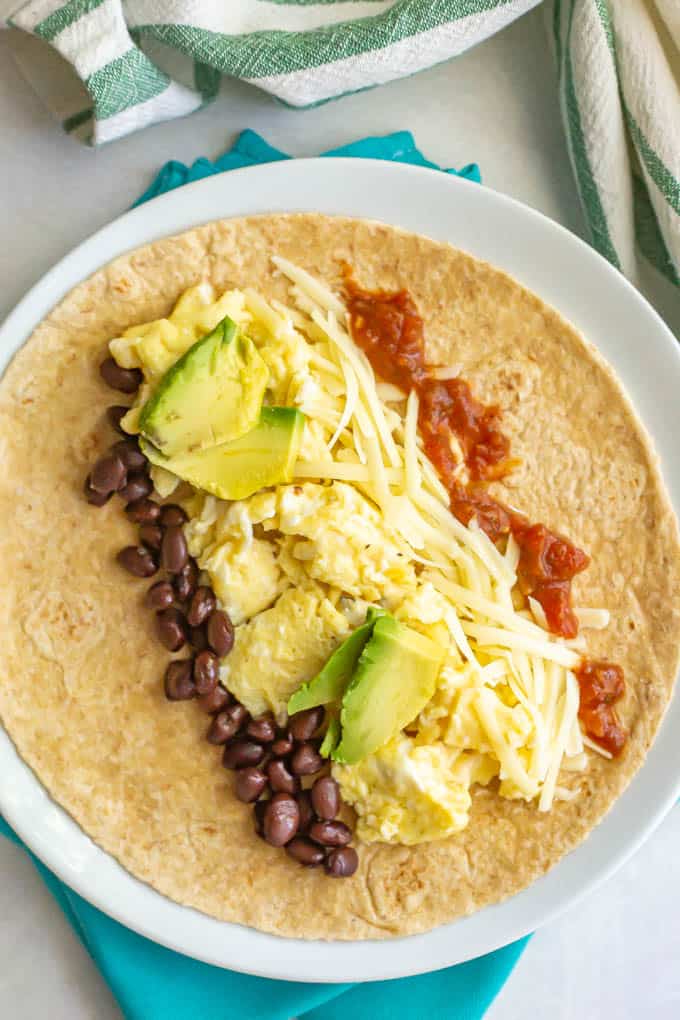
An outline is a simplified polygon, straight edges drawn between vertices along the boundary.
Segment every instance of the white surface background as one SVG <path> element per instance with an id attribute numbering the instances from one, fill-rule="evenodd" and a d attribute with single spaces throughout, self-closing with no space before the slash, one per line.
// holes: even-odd
<path id="1" fill-rule="evenodd" d="M 63 135 L 17 72 L 9 55 L 14 33 L 0 33 L 0 318 L 62 254 L 131 204 L 164 160 L 217 156 L 245 126 L 261 132 L 272 143 L 296 155 L 311 155 L 361 136 L 410 128 L 426 155 L 447 167 L 478 161 L 486 184 L 512 195 L 581 234 L 583 226 L 560 125 L 554 83 L 540 12 L 532 13 L 500 35 L 461 58 L 410 79 L 308 111 L 292 111 L 278 105 L 251 87 L 230 83 L 214 105 L 188 119 L 156 127 L 93 152 Z M 488 1015 L 488 1020 L 522 1020 L 529 1015 L 556 1020 L 636 1020 L 640 1017 L 669 1020 L 680 1015 L 680 806 L 627 866 L 593 896 L 534 937 L 517 968 Z M 0 1018 L 23 1020 L 49 1016 L 51 1020 L 120 1019 L 109 991 L 23 854 L 0 840 Z M 668 288 L 657 288 L 657 305 L 677 333 L 680 327 L 680 304 Z"/>

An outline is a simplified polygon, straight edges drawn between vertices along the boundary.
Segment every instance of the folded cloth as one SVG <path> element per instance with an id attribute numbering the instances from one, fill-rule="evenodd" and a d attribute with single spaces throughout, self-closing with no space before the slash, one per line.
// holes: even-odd
<path id="1" fill-rule="evenodd" d="M 599 252 L 630 278 L 637 279 L 636 248 L 675 286 L 680 282 L 680 7 L 678 0 L 554 0 L 546 9 L 559 72 L 559 93 L 569 151 L 592 242 Z"/>
<path id="2" fill-rule="evenodd" d="M 8 23 L 46 40 L 68 61 L 81 84 L 56 110 L 65 127 L 95 145 L 114 139 L 150 124 L 191 113 L 216 95 L 222 75 L 246 80 L 294 107 L 307 106 L 408 75 L 466 51 L 536 5 L 540 0 L 353 0 L 230 0 L 226 3 L 196 3 L 190 0 L 32 0 L 17 3 Z M 63 93 L 35 62 L 28 72 L 51 106 Z"/>
<path id="3" fill-rule="evenodd" d="M 294 1015 L 304 1020 L 410 1020 L 480 1020 L 510 974 L 528 939 L 522 939 L 486 956 L 455 967 L 407 979 L 359 984 L 310 984 L 268 980 L 212 967 L 175 953 L 140 936 L 109 918 L 64 885 L 29 852 L 35 866 L 69 921 L 101 971 L 128 1020 L 240 1020 L 287 1020 Z M 175 160 L 166 164 L 136 205 L 191 181 L 235 168 L 290 158 L 250 130 L 242 133 L 233 147 L 214 162 L 202 158 L 189 167 Z M 410 133 L 405 131 L 379 138 L 368 138 L 323 154 L 376 158 L 439 168 L 420 153 Z M 470 164 L 461 171 L 445 170 L 479 182 L 478 166 Z M 0 834 L 23 845 L 0 816 Z"/>

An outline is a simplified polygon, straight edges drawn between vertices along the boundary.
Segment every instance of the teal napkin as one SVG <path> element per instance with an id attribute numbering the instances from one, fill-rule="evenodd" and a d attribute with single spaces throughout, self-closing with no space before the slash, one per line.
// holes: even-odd
<path id="1" fill-rule="evenodd" d="M 239 136 L 235 144 L 214 162 L 202 157 L 189 166 L 177 161 L 169 161 L 163 166 L 150 186 L 135 203 L 135 207 L 174 188 L 226 171 L 264 163 L 286 160 L 292 157 L 270 145 L 259 135 L 251 130 L 245 130 Z M 462 177 L 481 184 L 480 168 L 475 164 L 468 164 L 460 170 L 444 169 L 426 159 L 416 146 L 412 134 L 406 130 L 381 137 L 368 137 L 320 154 L 325 157 L 341 156 L 378 159 L 421 166 Z"/>
<path id="2" fill-rule="evenodd" d="M 295 1015 L 305 1020 L 414 1020 L 480 1020 L 506 980 L 528 941 L 523 939 L 486 956 L 452 968 L 410 978 L 360 984 L 309 984 L 262 979 L 213 967 L 174 953 L 138 935 L 102 913 L 64 885 L 27 850 L 36 868 L 107 981 L 127 1020 L 288 1020 Z M 242 132 L 234 146 L 214 162 L 199 158 L 190 168 L 174 160 L 166 164 L 136 204 L 203 177 L 241 167 L 290 158 L 250 130 Z M 399 132 L 382 138 L 367 138 L 322 154 L 377 158 L 441 169 L 421 155 L 410 132 Z M 479 167 L 471 164 L 460 170 L 444 170 L 479 183 Z M 23 847 L 17 836 L 0 817 L 0 833 Z"/>

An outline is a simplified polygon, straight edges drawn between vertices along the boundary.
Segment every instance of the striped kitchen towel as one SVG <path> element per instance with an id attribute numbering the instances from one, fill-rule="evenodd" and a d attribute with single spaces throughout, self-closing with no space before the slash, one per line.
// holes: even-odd
<path id="1" fill-rule="evenodd" d="M 538 0 L 204 0 L 31 0 L 0 0 L 0 23 L 4 12 L 9 24 L 46 41 L 67 61 L 44 59 L 50 55 L 24 33 L 15 33 L 10 44 L 25 74 L 56 112 L 68 131 L 96 146 L 147 125 L 189 113 L 216 96 L 222 76 L 244 79 L 292 106 L 308 106 L 407 75 L 458 54 L 493 34 L 537 4 Z M 680 0 L 546 0 L 545 6 L 558 69 L 558 83 L 569 150 L 594 246 L 629 277 L 636 278 L 636 246 L 668 280 L 678 285 L 680 265 Z M 70 64 L 74 72 L 66 83 L 63 69 Z"/>
<path id="2" fill-rule="evenodd" d="M 673 285 L 680 283 L 680 0 L 555 0 L 546 8 L 558 67 L 560 102 L 571 159 L 593 246 L 628 277 L 636 278 L 636 247 Z"/>
<path id="3" fill-rule="evenodd" d="M 85 90 L 68 96 L 68 108 L 58 111 L 67 128 L 94 145 L 120 137 L 141 127 L 192 112 L 216 96 L 221 76 L 235 77 L 260 87 L 291 106 L 305 107 L 415 73 L 467 50 L 538 4 L 540 0 L 223 0 L 33 0 L 8 2 L 17 8 L 7 22 L 49 42 L 72 65 Z"/>

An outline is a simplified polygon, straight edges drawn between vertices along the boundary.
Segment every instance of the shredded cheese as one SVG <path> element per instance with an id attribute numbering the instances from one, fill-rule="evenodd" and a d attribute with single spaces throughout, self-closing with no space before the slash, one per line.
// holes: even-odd
<path id="1" fill-rule="evenodd" d="M 609 625 L 610 619 L 610 614 L 608 610 L 601 608 L 583 608 L 575 607 L 574 612 L 579 622 L 580 628 L 599 630 L 605 629 Z"/>
<path id="2" fill-rule="evenodd" d="M 539 627 L 524 618 L 517 613 L 496 602 L 447 579 L 433 572 L 429 572 L 424 576 L 443 594 L 447 596 L 456 604 L 461 604 L 489 619 L 502 624 L 509 629 L 532 637 L 538 641 L 545 640 L 545 632 Z"/>
<path id="3" fill-rule="evenodd" d="M 395 385 L 391 383 L 380 381 L 376 381 L 376 390 L 379 397 L 384 403 L 398 403 L 406 400 L 407 396 L 404 392 Z"/>
<path id="4" fill-rule="evenodd" d="M 422 470 L 418 460 L 417 431 L 419 401 L 416 391 L 412 390 L 408 397 L 406 409 L 406 415 L 404 425 L 404 457 L 406 477 L 406 490 L 410 498 L 415 501 L 422 485 Z"/>
<path id="5" fill-rule="evenodd" d="M 331 290 L 306 271 L 288 260 L 280 256 L 273 256 L 272 261 L 285 276 L 299 287 L 301 291 L 319 305 L 328 309 L 338 315 L 344 317 L 346 313 L 345 305 L 335 296 Z"/>
<path id="6" fill-rule="evenodd" d="M 582 738 L 584 746 L 607 759 L 612 759 L 612 754 L 585 734 L 583 734 Z"/>
<path id="7" fill-rule="evenodd" d="M 312 320 L 347 359 L 356 374 L 362 398 L 364 400 L 391 466 L 398 467 L 402 463 L 394 441 L 385 419 L 385 412 L 376 392 L 375 381 L 370 365 L 359 357 L 359 352 L 348 333 L 340 327 L 332 312 L 328 312 L 325 316 L 315 309 L 311 316 Z"/>
<path id="8" fill-rule="evenodd" d="M 344 358 L 341 364 L 342 371 L 345 382 L 347 394 L 343 411 L 335 432 L 328 444 L 329 451 L 332 451 L 341 434 L 349 424 L 356 408 L 359 394 L 358 383 L 356 375 L 351 366 Z"/>
<path id="9" fill-rule="evenodd" d="M 507 541 L 505 553 L 504 555 L 509 568 L 515 575 L 519 564 L 521 550 L 513 534 L 511 532 Z"/>
<path id="10" fill-rule="evenodd" d="M 511 650 L 524 651 L 568 668 L 576 668 L 580 663 L 581 657 L 563 645 L 552 641 L 536 639 L 525 634 L 466 621 L 462 621 L 461 625 L 467 635 L 475 638 L 480 645 L 500 645 Z"/>
<path id="11" fill-rule="evenodd" d="M 461 365 L 455 365 L 451 366 L 439 366 L 428 369 L 430 376 L 440 381 L 446 381 L 457 377 L 460 375 L 461 369 Z"/>
<path id="12" fill-rule="evenodd" d="M 547 618 L 545 612 L 541 603 L 530 595 L 529 595 L 527 599 L 531 613 L 538 626 L 547 632 L 549 629 Z"/>
<path id="13" fill-rule="evenodd" d="M 579 699 L 578 684 L 572 672 L 566 672 L 566 689 L 560 697 L 558 705 L 558 714 L 560 721 L 553 743 L 550 766 L 543 784 L 538 804 L 539 811 L 545 812 L 551 807 L 557 781 L 557 777 L 567 742 L 570 729 L 578 710 Z"/>
<path id="14" fill-rule="evenodd" d="M 294 478 L 299 479 L 312 479 L 335 480 L 365 484 L 370 484 L 373 480 L 371 465 L 332 460 L 324 461 L 307 461 L 297 460 L 294 470 Z M 384 476 L 389 483 L 399 485 L 403 482 L 404 472 L 400 470 L 383 468 Z"/>

